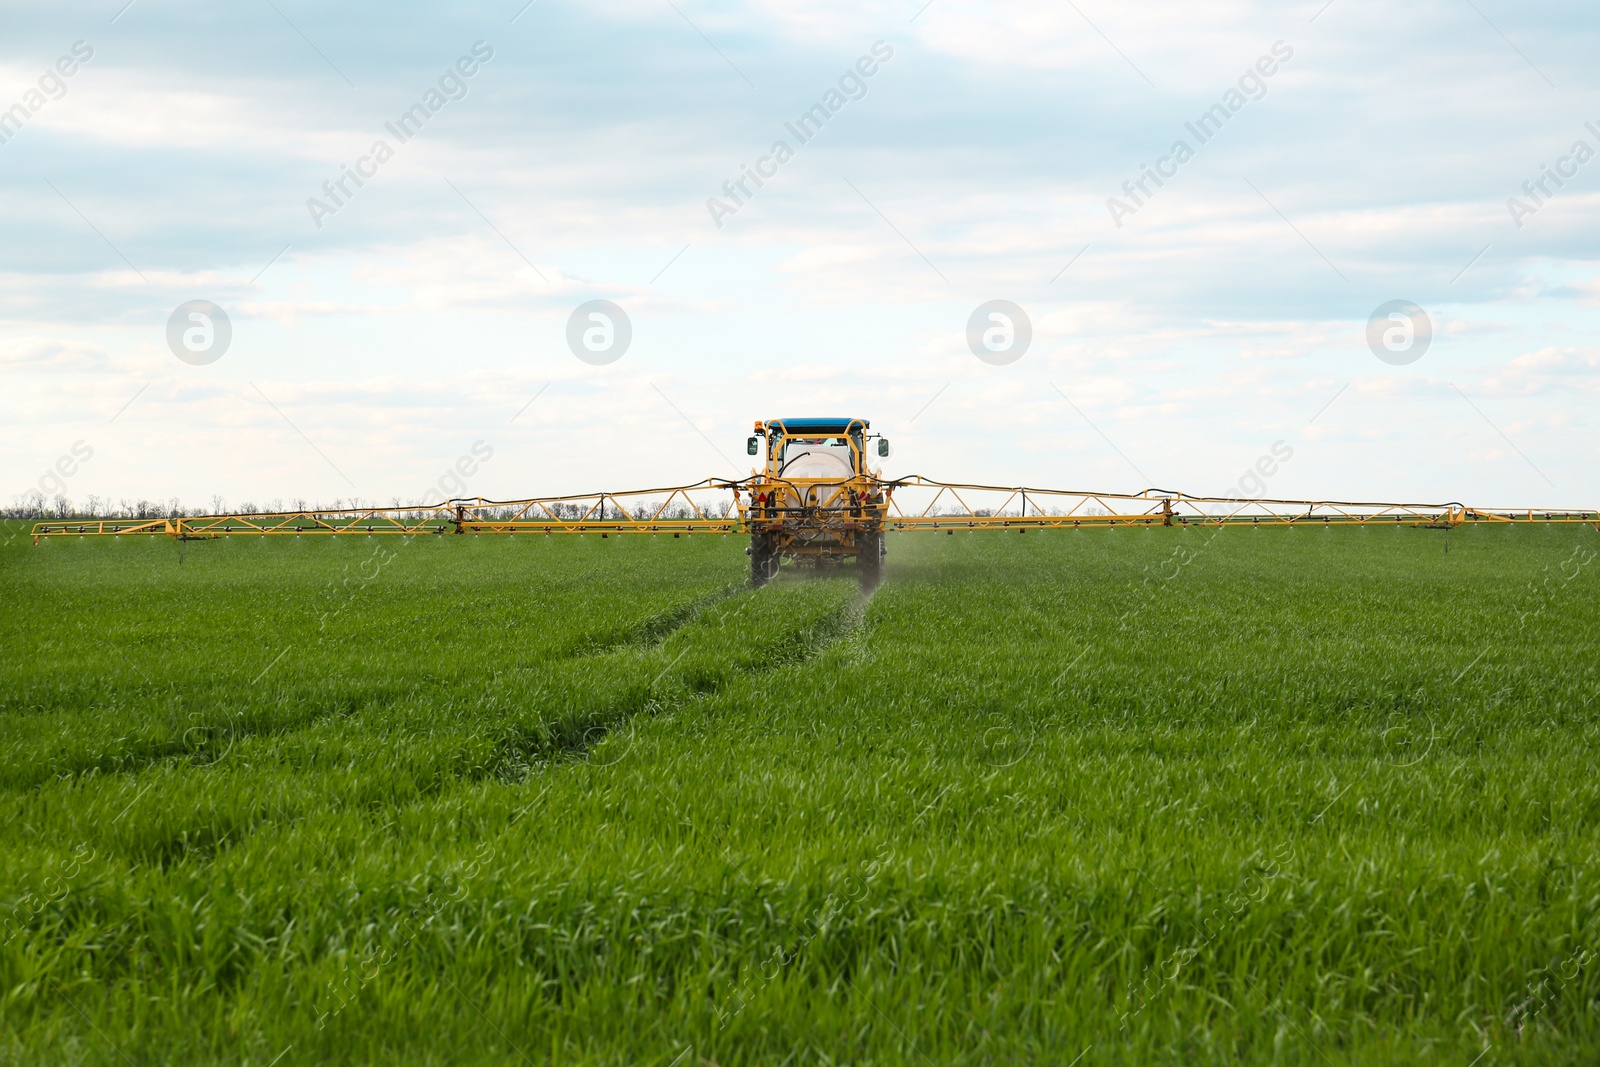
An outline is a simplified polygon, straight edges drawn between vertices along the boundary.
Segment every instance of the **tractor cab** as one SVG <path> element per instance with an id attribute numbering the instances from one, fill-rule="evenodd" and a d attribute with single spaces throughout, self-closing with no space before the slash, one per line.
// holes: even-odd
<path id="1" fill-rule="evenodd" d="M 869 433 L 870 423 L 863 419 L 835 418 L 791 418 L 755 423 L 756 434 L 747 441 L 749 455 L 759 455 L 764 441 L 766 458 L 764 474 L 770 478 L 813 480 L 846 479 L 868 475 L 868 439 L 877 441 L 879 455 L 887 456 L 887 441 Z"/>

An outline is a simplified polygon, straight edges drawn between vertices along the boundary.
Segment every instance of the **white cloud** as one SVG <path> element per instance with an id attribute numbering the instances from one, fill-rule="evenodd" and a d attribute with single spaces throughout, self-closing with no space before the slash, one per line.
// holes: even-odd
<path id="1" fill-rule="evenodd" d="M 27 336 L 7 341 L 0 341 L 0 366 L 9 371 L 28 371 L 66 373 L 102 371 L 110 365 L 107 354 L 96 346 L 85 342 L 38 336 Z"/>
<path id="2" fill-rule="evenodd" d="M 1486 378 L 1482 386 L 1487 393 L 1498 396 L 1522 396 L 1564 394 L 1593 395 L 1600 392 L 1600 348 L 1563 348 L 1548 347 L 1516 357 L 1502 369 Z"/>

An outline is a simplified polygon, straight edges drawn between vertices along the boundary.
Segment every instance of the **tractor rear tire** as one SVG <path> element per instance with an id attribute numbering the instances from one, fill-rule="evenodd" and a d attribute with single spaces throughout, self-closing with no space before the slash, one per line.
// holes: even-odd
<path id="1" fill-rule="evenodd" d="M 862 533 L 857 560 L 858 578 L 862 590 L 869 590 L 876 587 L 882 579 L 884 557 L 886 550 L 884 535 L 881 531 Z"/>
<path id="2" fill-rule="evenodd" d="M 772 536 L 765 534 L 752 534 L 749 552 L 751 567 L 751 583 L 753 587 L 759 588 L 776 576 L 780 560 L 774 549 Z"/>

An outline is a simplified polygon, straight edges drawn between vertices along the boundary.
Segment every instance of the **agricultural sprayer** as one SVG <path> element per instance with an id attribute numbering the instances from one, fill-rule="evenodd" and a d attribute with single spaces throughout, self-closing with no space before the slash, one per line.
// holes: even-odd
<path id="1" fill-rule="evenodd" d="M 165 535 L 184 541 L 228 536 L 517 534 L 748 535 L 752 581 L 759 586 L 774 577 L 784 559 L 800 567 L 827 568 L 852 562 L 863 584 L 875 584 L 881 576 L 888 532 L 1027 531 L 1041 529 L 1194 526 L 1408 525 L 1446 530 L 1465 524 L 1588 523 L 1600 530 L 1600 510 L 1473 508 L 1460 503 L 1420 504 L 1194 496 L 1160 488 L 1125 494 L 940 482 L 917 475 L 886 479 L 871 461 L 890 455 L 889 441 L 859 418 L 792 418 L 757 421 L 747 443 L 748 455 L 765 457 L 760 468 L 741 480 L 711 479 L 683 486 L 502 501 L 463 497 L 435 504 L 143 519 L 53 520 L 34 524 L 32 538 L 80 536 Z M 727 492 L 720 506 L 706 498 Z"/>

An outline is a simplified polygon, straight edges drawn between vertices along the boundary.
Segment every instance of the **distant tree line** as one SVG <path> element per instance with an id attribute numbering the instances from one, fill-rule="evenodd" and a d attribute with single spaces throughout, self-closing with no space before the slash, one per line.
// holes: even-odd
<path id="1" fill-rule="evenodd" d="M 354 518 L 369 510 L 384 507 L 401 509 L 395 516 L 405 521 L 419 521 L 447 513 L 431 508 L 408 508 L 396 497 L 387 506 L 376 500 L 335 498 L 330 507 L 298 497 L 286 502 L 277 498 L 260 505 L 249 501 L 230 508 L 224 498 L 215 494 L 207 506 L 188 506 L 174 496 L 165 502 L 125 498 L 115 501 L 92 494 L 79 502 L 59 493 L 51 498 L 36 490 L 14 496 L 11 506 L 0 507 L 0 518 L 30 520 L 108 519 L 146 520 L 223 514 L 245 516 L 316 512 L 331 516 Z M 492 521 L 509 521 L 520 516 L 523 521 L 538 521 L 552 516 L 563 521 L 592 520 L 647 519 L 655 518 L 685 520 L 701 517 L 687 505 L 676 504 L 658 513 L 660 502 L 642 502 L 626 512 L 609 502 L 598 508 L 593 500 L 554 503 L 522 512 L 522 507 L 502 506 L 474 509 L 479 517 Z M 722 500 L 715 504 L 702 503 L 700 514 L 723 518 L 733 509 L 730 501 Z"/>

